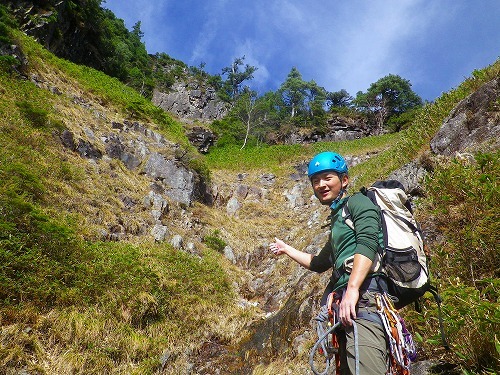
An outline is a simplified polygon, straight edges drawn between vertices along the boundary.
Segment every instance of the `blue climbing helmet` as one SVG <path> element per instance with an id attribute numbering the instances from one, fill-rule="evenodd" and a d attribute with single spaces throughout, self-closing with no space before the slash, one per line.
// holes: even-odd
<path id="1" fill-rule="evenodd" d="M 348 168 L 346 163 L 343 157 L 337 153 L 328 151 L 326 152 L 322 152 L 313 157 L 308 166 L 308 175 L 309 179 L 316 174 L 328 171 L 332 171 L 336 172 L 340 174 L 348 174 Z"/>

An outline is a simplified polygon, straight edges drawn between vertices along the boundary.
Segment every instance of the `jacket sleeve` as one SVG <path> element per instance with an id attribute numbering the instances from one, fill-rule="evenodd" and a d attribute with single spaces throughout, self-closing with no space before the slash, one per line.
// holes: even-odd
<path id="1" fill-rule="evenodd" d="M 330 240 L 328 240 L 319 253 L 313 257 L 310 264 L 309 269 L 316 272 L 321 273 L 331 268 L 332 266 L 332 249 Z"/>
<path id="2" fill-rule="evenodd" d="M 351 196 L 348 203 L 352 219 L 355 227 L 356 245 L 355 253 L 364 255 L 373 261 L 379 247 L 380 219 L 380 209 L 367 197 L 361 193 Z"/>

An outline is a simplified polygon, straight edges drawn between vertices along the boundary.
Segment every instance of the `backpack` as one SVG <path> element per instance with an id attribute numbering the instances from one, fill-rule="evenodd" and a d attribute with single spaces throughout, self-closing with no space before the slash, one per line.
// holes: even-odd
<path id="1" fill-rule="evenodd" d="M 419 298 L 427 292 L 432 294 L 438 306 L 438 319 L 443 347 L 449 351 L 449 345 L 444 329 L 441 307 L 442 299 L 438 292 L 438 288 L 430 283 L 428 262 L 426 254 L 426 248 L 422 232 L 413 215 L 413 211 L 402 184 L 396 180 L 376 181 L 372 186 L 360 190 L 365 195 L 376 205 L 380 208 L 381 223 L 383 234 L 383 245 L 379 249 L 378 259 L 373 263 L 379 263 L 379 269 L 375 272 L 385 274 L 389 293 L 398 299 L 394 304 L 395 308 L 399 309 L 414 302 L 416 310 L 421 312 Z M 349 211 L 348 202 L 343 207 L 342 215 L 346 223 L 351 229 L 356 230 Z"/>
<path id="2" fill-rule="evenodd" d="M 365 194 L 372 202 L 380 208 L 381 222 L 384 242 L 380 249 L 378 255 L 381 262 L 381 269 L 377 271 L 383 273 L 386 277 L 390 294 L 398 299 L 394 304 L 397 310 L 415 301 L 427 291 L 433 289 L 430 284 L 428 263 L 424 248 L 425 248 L 423 235 L 413 215 L 413 211 L 402 184 L 395 180 L 377 181 L 370 187 L 361 189 L 361 193 Z M 346 224 L 354 230 L 354 224 L 351 218 L 348 203 L 344 205 L 342 215 Z"/>

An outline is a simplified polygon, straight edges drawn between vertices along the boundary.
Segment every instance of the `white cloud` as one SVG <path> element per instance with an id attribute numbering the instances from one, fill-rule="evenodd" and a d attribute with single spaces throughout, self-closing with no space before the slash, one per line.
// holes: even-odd
<path id="1" fill-rule="evenodd" d="M 246 39 L 243 43 L 238 45 L 235 50 L 235 57 L 240 57 L 245 56 L 244 65 L 248 64 L 257 68 L 253 75 L 252 86 L 256 87 L 258 91 L 262 88 L 264 88 L 270 77 L 270 74 L 264 62 L 259 61 L 259 49 L 256 45 L 253 40 Z M 263 92 L 259 92 L 259 94 L 263 94 Z"/>
<path id="2" fill-rule="evenodd" d="M 199 60 L 207 62 L 208 57 L 216 53 L 216 48 L 212 45 L 216 38 L 219 32 L 221 18 L 220 15 L 224 14 L 223 10 L 228 0 L 213 0 L 201 10 L 203 17 L 197 17 L 204 20 L 189 60 L 190 64 Z"/>
<path id="3" fill-rule="evenodd" d="M 355 7 L 349 6 L 349 19 L 336 18 L 335 32 L 330 33 L 330 49 L 327 44 L 318 63 L 324 73 L 320 80 L 331 87 L 326 88 L 335 91 L 344 88 L 353 95 L 358 91 L 365 91 L 371 83 L 390 73 L 396 73 L 401 70 L 404 59 L 400 45 L 404 42 L 409 43 L 429 20 L 429 14 L 424 12 L 419 0 L 414 1 L 392 2 L 381 7 L 379 3 L 363 3 L 364 5 Z"/>

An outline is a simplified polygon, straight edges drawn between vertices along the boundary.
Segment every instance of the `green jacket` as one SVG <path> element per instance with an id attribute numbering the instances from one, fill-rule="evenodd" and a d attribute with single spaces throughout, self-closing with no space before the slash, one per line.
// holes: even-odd
<path id="1" fill-rule="evenodd" d="M 346 259 L 351 258 L 356 254 L 360 254 L 364 255 L 372 260 L 374 260 L 382 235 L 379 208 L 374 204 L 364 194 L 358 193 L 341 200 L 336 208 L 331 211 L 331 238 L 317 255 L 312 258 L 309 270 L 321 273 L 333 267 L 333 271 L 343 268 L 344 263 Z M 356 231 L 354 231 L 346 224 L 342 214 L 342 208 L 349 200 L 349 209 Z M 334 281 L 333 290 L 338 290 L 344 287 L 348 283 L 349 273 L 342 272 L 341 276 L 338 280 Z"/>

